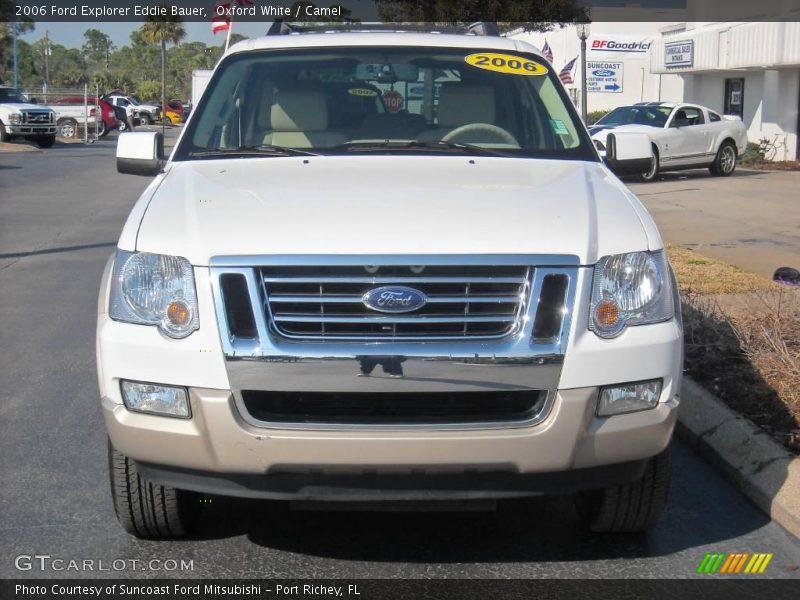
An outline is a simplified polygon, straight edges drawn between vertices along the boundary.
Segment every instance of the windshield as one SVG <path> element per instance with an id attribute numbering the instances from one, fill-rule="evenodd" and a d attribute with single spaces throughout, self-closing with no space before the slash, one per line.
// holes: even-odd
<path id="1" fill-rule="evenodd" d="M 18 90 L 11 88 L 0 88 L 0 102 L 11 103 L 26 103 L 30 101 Z"/>
<path id="2" fill-rule="evenodd" d="M 248 150 L 248 156 L 267 147 L 267 155 L 280 155 L 275 149 L 300 149 L 317 154 L 366 153 L 443 153 L 466 152 L 491 155 L 566 158 L 598 160 L 566 94 L 554 74 L 533 55 L 468 49 L 396 47 L 306 49 L 302 50 L 256 51 L 232 55 L 219 65 L 172 159 L 183 160 L 236 155 L 235 149 Z"/>
<path id="3" fill-rule="evenodd" d="M 645 125 L 657 127 L 664 127 L 670 114 L 672 111 L 672 107 L 656 106 L 644 106 L 634 106 L 618 107 L 607 114 L 597 121 L 595 125 L 602 125 L 611 126 L 631 124 Z"/>

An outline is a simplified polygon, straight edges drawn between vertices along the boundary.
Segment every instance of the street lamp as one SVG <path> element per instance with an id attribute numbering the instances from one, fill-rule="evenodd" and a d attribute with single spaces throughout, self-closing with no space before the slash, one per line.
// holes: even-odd
<path id="1" fill-rule="evenodd" d="M 581 117 L 584 123 L 588 125 L 587 96 L 586 59 L 586 41 L 590 34 L 590 22 L 578 22 L 576 25 L 576 31 L 577 35 L 580 40 L 581 68 Z"/>

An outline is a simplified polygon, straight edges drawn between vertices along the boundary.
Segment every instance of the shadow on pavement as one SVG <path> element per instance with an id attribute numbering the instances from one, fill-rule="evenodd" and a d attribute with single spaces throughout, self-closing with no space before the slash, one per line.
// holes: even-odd
<path id="1" fill-rule="evenodd" d="M 245 535 L 253 544 L 283 551 L 343 560 L 422 563 L 569 561 L 660 556 L 737 537 L 763 527 L 770 520 L 751 506 L 703 464 L 698 468 L 687 464 L 695 460 L 684 446 L 674 447 L 673 486 L 671 499 L 660 523 L 648 534 L 601 535 L 583 530 L 570 496 L 548 497 L 501 501 L 494 512 L 318 512 L 290 510 L 288 503 L 213 497 L 204 504 L 201 515 L 202 527 L 192 540 L 217 539 Z"/>

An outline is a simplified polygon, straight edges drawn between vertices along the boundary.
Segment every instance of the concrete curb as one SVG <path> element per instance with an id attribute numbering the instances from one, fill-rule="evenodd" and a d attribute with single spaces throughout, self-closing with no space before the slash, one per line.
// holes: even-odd
<path id="1" fill-rule="evenodd" d="M 796 536 L 800 538 L 800 458 L 794 457 L 764 431 L 745 418 L 733 411 L 717 398 L 691 379 L 684 377 L 678 418 L 677 435 L 691 447 L 702 455 L 746 496 L 775 521 Z"/>

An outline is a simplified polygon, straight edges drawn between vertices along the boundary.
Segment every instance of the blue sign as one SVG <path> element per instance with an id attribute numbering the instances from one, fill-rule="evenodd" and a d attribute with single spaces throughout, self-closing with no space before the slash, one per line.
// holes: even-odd
<path id="1" fill-rule="evenodd" d="M 593 61 L 587 62 L 587 92 L 614 93 L 622 92 L 623 84 L 624 62 Z"/>

